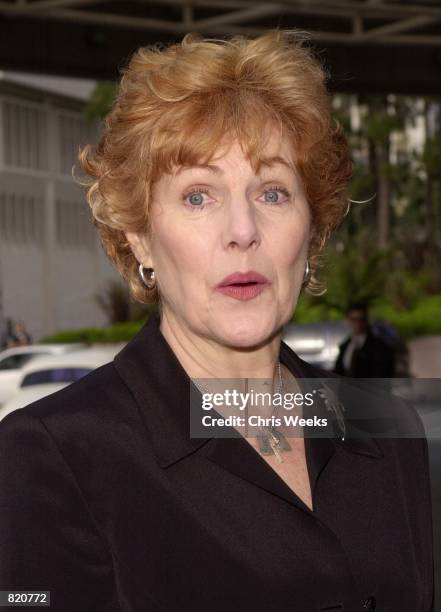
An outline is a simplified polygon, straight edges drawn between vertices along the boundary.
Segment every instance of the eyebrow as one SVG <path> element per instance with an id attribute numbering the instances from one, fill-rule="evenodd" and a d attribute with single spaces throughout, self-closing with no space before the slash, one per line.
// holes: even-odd
<path id="1" fill-rule="evenodd" d="M 286 167 L 295 173 L 295 169 L 292 163 L 288 161 L 284 158 L 280 156 L 274 156 L 267 158 L 263 158 L 259 160 L 257 168 L 257 172 L 259 172 L 262 166 L 266 166 L 270 167 L 278 164 Z"/>
<path id="2" fill-rule="evenodd" d="M 295 173 L 295 169 L 292 163 L 289 162 L 284 158 L 280 156 L 271 156 L 273 157 L 263 158 L 259 160 L 257 168 L 257 172 L 260 171 L 262 166 L 270 167 L 278 164 L 286 167 Z M 196 169 L 205 169 L 216 174 L 224 174 L 224 170 L 218 166 L 214 164 L 197 164 L 190 166 L 182 166 L 176 171 L 176 175 L 178 175 L 185 171 Z"/>

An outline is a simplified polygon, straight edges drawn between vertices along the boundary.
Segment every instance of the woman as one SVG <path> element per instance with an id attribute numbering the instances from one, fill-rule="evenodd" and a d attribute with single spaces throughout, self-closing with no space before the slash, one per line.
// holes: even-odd
<path id="1" fill-rule="evenodd" d="M 52 609 L 67 612 L 182 610 L 340 610 L 431 611 L 433 584 L 431 516 L 427 445 L 424 439 L 393 440 L 297 437 L 279 440 L 267 453 L 260 437 L 215 438 L 190 436 L 189 407 L 192 383 L 204 378 L 208 387 L 225 378 L 272 382 L 272 390 L 295 387 L 299 379 L 322 376 L 281 342 L 281 327 L 291 319 L 302 286 L 318 290 L 314 275 L 325 240 L 347 212 L 346 187 L 352 169 L 346 143 L 340 128 L 332 123 L 323 69 L 299 37 L 291 32 L 272 31 L 256 39 L 204 40 L 192 35 L 167 48 L 139 49 L 124 71 L 117 97 L 96 150 L 86 146 L 79 158 L 90 179 L 88 197 L 106 251 L 140 302 L 159 300 L 160 311 L 111 362 L 62 391 L 8 416 L 1 424 L 2 558 L 0 589 L 50 590 Z"/>

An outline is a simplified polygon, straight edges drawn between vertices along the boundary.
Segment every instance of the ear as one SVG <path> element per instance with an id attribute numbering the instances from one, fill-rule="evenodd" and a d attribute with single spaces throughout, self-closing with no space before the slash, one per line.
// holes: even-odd
<path id="1" fill-rule="evenodd" d="M 142 263 L 145 268 L 153 268 L 153 262 L 151 254 L 150 242 L 149 241 L 147 235 L 133 232 L 126 232 L 125 235 L 128 242 L 135 257 L 139 263 Z"/>

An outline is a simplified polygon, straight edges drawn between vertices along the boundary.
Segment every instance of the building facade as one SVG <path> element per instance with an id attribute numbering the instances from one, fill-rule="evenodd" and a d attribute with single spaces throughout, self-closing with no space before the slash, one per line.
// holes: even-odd
<path id="1" fill-rule="evenodd" d="M 58 93 L 56 79 L 16 78 L 4 71 L 0 76 L 0 321 L 3 326 L 7 318 L 22 319 L 35 339 L 60 330 L 102 325 L 107 322 L 96 301 L 96 295 L 105 290 L 108 282 L 117 278 L 101 247 L 83 189 L 72 179 L 72 169 L 75 163 L 78 174 L 79 168 L 76 158 L 80 145 L 97 142 L 99 123 L 86 119 L 83 112 L 86 94 L 74 96 L 69 88 L 61 86 L 66 79 L 59 79 Z"/>

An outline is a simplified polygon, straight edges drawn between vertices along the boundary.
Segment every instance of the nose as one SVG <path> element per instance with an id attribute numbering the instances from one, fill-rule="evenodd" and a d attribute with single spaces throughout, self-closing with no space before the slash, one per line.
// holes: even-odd
<path id="1" fill-rule="evenodd" d="M 261 241 L 260 229 L 256 217 L 256 212 L 253 206 L 245 196 L 233 198 L 226 210 L 226 218 L 224 236 L 224 246 L 230 249 L 238 249 L 244 251 L 251 247 L 256 249 Z"/>

